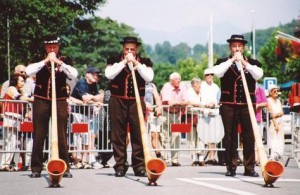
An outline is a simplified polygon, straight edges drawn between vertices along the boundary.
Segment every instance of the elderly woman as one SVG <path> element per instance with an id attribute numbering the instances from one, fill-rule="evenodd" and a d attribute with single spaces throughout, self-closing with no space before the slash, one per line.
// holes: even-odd
<path id="1" fill-rule="evenodd" d="M 216 144 L 220 142 L 224 136 L 224 129 L 222 120 L 219 114 L 220 89 L 213 81 L 214 77 L 214 73 L 212 69 L 205 69 L 204 74 L 204 80 L 201 84 L 201 91 L 204 93 L 201 93 L 201 98 L 202 112 L 199 118 L 199 121 L 197 125 L 198 135 L 201 141 L 205 144 L 207 144 L 209 149 L 208 154 L 208 160 L 204 163 L 212 165 L 217 165 L 218 163 L 215 157 L 216 148 Z"/>
<path id="2" fill-rule="evenodd" d="M 284 148 L 284 133 L 282 129 L 282 117 L 284 113 L 280 99 L 278 98 L 279 92 L 279 87 L 275 85 L 271 85 L 269 88 L 269 97 L 267 98 L 268 102 L 268 106 L 267 107 L 270 114 L 270 125 L 269 130 L 270 140 L 269 140 L 271 151 L 271 159 L 275 160 L 279 160 L 283 154 Z"/>
<path id="3" fill-rule="evenodd" d="M 16 73 L 11 76 L 11 77 L 7 91 L 2 99 L 4 100 L 2 108 L 2 112 L 4 116 L 3 122 L 4 140 L 4 151 L 12 151 L 16 150 L 17 144 L 17 129 L 20 124 L 20 120 L 22 119 L 23 109 L 23 104 L 14 102 L 4 101 L 7 100 L 15 100 L 32 101 L 33 99 L 28 96 L 25 92 L 23 88 L 25 83 L 25 78 L 24 74 Z M 6 171 L 11 171 L 15 169 L 10 165 L 13 158 L 14 153 L 3 153 L 1 157 L 1 165 L 0 169 Z"/>

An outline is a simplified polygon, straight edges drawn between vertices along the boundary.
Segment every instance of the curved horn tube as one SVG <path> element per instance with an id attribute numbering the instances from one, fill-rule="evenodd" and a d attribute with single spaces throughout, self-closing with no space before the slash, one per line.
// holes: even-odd
<path id="1" fill-rule="evenodd" d="M 49 175 L 49 176 L 51 183 L 50 187 L 60 187 L 59 183 L 62 178 L 63 175 L 67 168 L 66 164 L 63 160 L 59 159 L 58 139 L 57 128 L 57 112 L 56 97 L 55 76 L 54 68 L 54 63 L 55 62 L 51 61 L 51 74 L 52 100 L 51 104 L 52 108 L 51 117 L 51 128 L 52 126 L 51 134 L 51 138 L 50 159 L 51 159 L 47 164 L 46 169 Z"/>
<path id="2" fill-rule="evenodd" d="M 144 117 L 142 109 L 140 97 L 137 84 L 136 79 L 135 73 L 132 64 L 129 64 L 131 71 L 132 74 L 134 87 L 135 95 L 137 106 L 139 120 L 141 133 L 143 148 L 146 169 L 149 182 L 148 185 L 152 186 L 156 186 L 157 185 L 156 181 L 164 171 L 166 167 L 166 165 L 164 161 L 160 159 L 156 158 L 152 158 L 148 140 L 149 138 L 146 128 Z"/>
<path id="3" fill-rule="evenodd" d="M 269 186 L 273 186 L 273 184 L 279 177 L 284 171 L 284 167 L 283 166 L 280 162 L 276 161 L 268 161 L 267 155 L 264 149 L 264 146 L 262 142 L 262 138 L 259 131 L 256 119 L 254 110 L 250 96 L 247 83 L 244 72 L 243 68 L 242 67 L 240 68 L 241 72 L 242 80 L 247 101 L 248 108 L 250 116 L 253 129 L 253 131 L 258 152 L 258 153 L 262 175 L 264 177 L 265 185 L 266 186 L 271 185 Z"/>

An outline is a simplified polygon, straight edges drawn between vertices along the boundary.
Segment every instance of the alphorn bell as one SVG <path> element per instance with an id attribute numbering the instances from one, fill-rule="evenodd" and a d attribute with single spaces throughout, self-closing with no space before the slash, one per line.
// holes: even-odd
<path id="1" fill-rule="evenodd" d="M 137 84 L 135 72 L 132 63 L 128 64 L 131 70 L 133 80 L 135 96 L 136 100 L 138 114 L 140 126 L 144 156 L 147 175 L 149 181 L 148 185 L 153 186 L 157 186 L 157 185 L 156 181 L 165 170 L 166 166 L 165 162 L 161 159 L 157 158 L 152 158 L 151 152 L 148 140 L 149 137 L 146 128 L 141 102 Z"/>
<path id="2" fill-rule="evenodd" d="M 284 167 L 280 162 L 271 160 L 268 160 L 267 155 L 262 142 L 262 138 L 259 131 L 256 119 L 254 110 L 250 96 L 247 83 L 245 76 L 244 71 L 242 67 L 240 67 L 243 85 L 247 101 L 248 108 L 251 120 L 251 122 L 254 134 L 259 159 L 261 171 L 265 182 L 265 187 L 269 186 L 273 187 L 273 183 L 281 176 L 284 171 Z M 241 66 L 241 63 L 238 64 Z"/>
<path id="3" fill-rule="evenodd" d="M 51 128 L 52 126 L 51 135 L 51 141 L 50 156 L 50 160 L 47 164 L 46 169 L 49 175 L 50 180 L 51 184 L 50 187 L 60 187 L 59 183 L 61 180 L 63 175 L 67 168 L 66 162 L 60 159 L 59 158 L 58 140 L 57 127 L 57 108 L 56 101 L 55 70 L 54 63 L 55 62 L 51 61 L 51 79 L 52 95 L 51 110 L 52 108 L 51 115 Z"/>

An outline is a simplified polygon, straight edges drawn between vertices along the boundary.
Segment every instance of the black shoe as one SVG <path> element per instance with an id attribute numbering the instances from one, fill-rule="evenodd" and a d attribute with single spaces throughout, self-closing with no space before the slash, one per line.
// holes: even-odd
<path id="1" fill-rule="evenodd" d="M 246 171 L 244 172 L 244 176 L 256 177 L 260 177 L 258 176 L 260 175 L 253 170 L 249 170 L 251 171 Z"/>
<path id="2" fill-rule="evenodd" d="M 226 162 L 224 161 L 219 161 L 219 165 L 222 166 L 226 166 Z"/>
<path id="3" fill-rule="evenodd" d="M 115 177 L 124 177 L 125 176 L 125 172 L 122 170 L 117 171 L 115 173 Z"/>
<path id="4" fill-rule="evenodd" d="M 172 166 L 181 166 L 181 164 L 179 163 L 172 163 Z"/>
<path id="5" fill-rule="evenodd" d="M 163 157 L 162 156 L 161 153 L 156 153 L 156 157 L 159 158 Z"/>
<path id="6" fill-rule="evenodd" d="M 73 176 L 69 171 L 65 171 L 65 173 L 63 175 L 64 178 L 72 178 Z"/>
<path id="7" fill-rule="evenodd" d="M 203 161 L 199 162 L 197 162 L 197 165 L 200 166 L 205 166 L 205 162 Z"/>
<path id="8" fill-rule="evenodd" d="M 143 169 L 141 170 L 140 170 L 136 172 L 135 171 L 135 176 L 142 177 L 146 177 L 147 176 L 146 172 L 147 171 Z"/>
<path id="9" fill-rule="evenodd" d="M 100 163 L 103 165 L 103 168 L 110 168 L 110 165 L 107 163 L 102 163 L 104 162 Z"/>
<path id="10" fill-rule="evenodd" d="M 192 164 L 192 166 L 198 166 L 199 161 L 194 161 Z"/>
<path id="11" fill-rule="evenodd" d="M 41 173 L 37 172 L 32 172 L 30 176 L 30 178 L 40 178 L 41 177 Z"/>
<path id="12" fill-rule="evenodd" d="M 213 163 L 213 160 L 207 160 L 205 163 L 205 164 L 210 165 L 214 164 Z"/>
<path id="13" fill-rule="evenodd" d="M 225 176 L 229 176 L 233 177 L 237 174 L 236 173 L 235 171 L 231 171 L 227 170 L 227 173 L 226 171 Z"/>

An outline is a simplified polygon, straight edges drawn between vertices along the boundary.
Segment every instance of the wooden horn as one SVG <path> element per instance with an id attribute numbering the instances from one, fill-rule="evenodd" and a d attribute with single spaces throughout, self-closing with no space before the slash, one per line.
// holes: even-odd
<path id="1" fill-rule="evenodd" d="M 140 126 L 144 156 L 147 175 L 149 181 L 148 185 L 153 186 L 157 186 L 157 185 L 156 181 L 165 170 L 166 166 L 165 162 L 161 159 L 157 158 L 152 158 L 150 147 L 148 140 L 149 137 L 147 132 L 143 113 L 140 97 L 137 84 L 136 79 L 135 71 L 134 71 L 132 63 L 129 63 L 133 79 L 134 88 L 138 114 Z"/>
<path id="2" fill-rule="evenodd" d="M 284 171 L 284 167 L 280 162 L 271 160 L 268 160 L 266 150 L 265 152 L 264 146 L 262 142 L 262 138 L 260 134 L 254 111 L 253 105 L 251 100 L 248 87 L 243 68 L 242 67 L 240 67 L 242 79 L 243 84 L 247 101 L 247 103 L 251 120 L 253 130 L 259 159 L 261 171 L 265 182 L 265 187 L 269 186 L 273 187 L 273 183 L 279 178 Z M 241 66 L 241 63 L 239 63 L 240 65 Z"/>
<path id="3" fill-rule="evenodd" d="M 52 96 L 52 100 L 51 125 L 52 128 L 51 133 L 51 141 L 50 156 L 50 160 L 47 164 L 46 169 L 49 175 L 49 176 L 51 183 L 50 187 L 60 187 L 59 183 L 61 180 L 63 175 L 67 168 L 66 162 L 60 159 L 59 158 L 58 142 L 57 125 L 57 114 L 56 95 L 55 74 L 55 70 L 54 63 L 55 62 L 51 61 L 51 78 Z"/>

